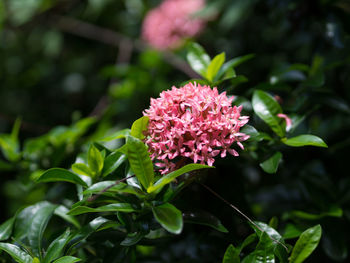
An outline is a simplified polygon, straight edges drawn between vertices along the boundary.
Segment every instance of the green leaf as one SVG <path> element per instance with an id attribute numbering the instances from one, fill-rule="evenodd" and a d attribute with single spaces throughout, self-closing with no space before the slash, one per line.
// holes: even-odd
<path id="1" fill-rule="evenodd" d="M 74 263 L 80 261 L 81 261 L 81 259 L 71 256 L 65 256 L 63 257 L 62 257 L 54 261 L 53 263 Z"/>
<path id="2" fill-rule="evenodd" d="M 290 259 L 290 263 L 300 263 L 304 261 L 315 249 L 320 241 L 322 230 L 320 225 L 316 225 L 316 226 L 310 228 L 306 230 L 301 234 L 294 247 L 291 254 Z"/>
<path id="3" fill-rule="evenodd" d="M 185 213 L 183 214 L 183 218 L 185 223 L 190 223 L 203 225 L 211 227 L 216 230 L 224 233 L 228 233 L 228 231 L 222 224 L 218 218 L 213 215 L 209 213 L 204 211 L 199 211 L 201 212 L 193 212 Z"/>
<path id="4" fill-rule="evenodd" d="M 122 130 L 121 130 L 112 135 L 101 139 L 101 141 L 110 141 L 118 139 L 122 139 L 126 138 L 126 136 L 130 135 L 131 131 L 130 129 L 124 129 Z"/>
<path id="5" fill-rule="evenodd" d="M 127 158 L 126 155 L 120 152 L 114 152 L 106 157 L 104 161 L 104 164 L 102 172 L 102 177 L 104 177 L 108 175 L 117 169 L 120 165 L 124 163 L 124 162 Z"/>
<path id="6" fill-rule="evenodd" d="M 225 60 L 225 54 L 223 51 L 222 53 L 214 57 L 212 61 L 210 63 L 207 68 L 206 74 L 206 78 L 210 81 L 213 81 L 218 72 L 223 64 Z"/>
<path id="7" fill-rule="evenodd" d="M 54 214 L 60 217 L 66 221 L 72 224 L 77 228 L 81 228 L 79 221 L 74 217 L 70 215 L 68 215 L 66 214 L 70 211 L 64 206 L 62 204 L 55 209 Z"/>
<path id="8" fill-rule="evenodd" d="M 70 215 L 78 215 L 86 213 L 97 212 L 114 212 L 118 211 L 127 213 L 136 211 L 131 204 L 127 203 L 113 203 L 115 204 L 111 204 L 95 208 L 93 208 L 85 206 L 79 206 L 72 209 L 67 213 Z"/>
<path id="9" fill-rule="evenodd" d="M 189 47 L 188 49 L 187 58 L 188 63 L 189 63 L 193 70 L 200 74 L 201 76 L 205 77 L 207 70 L 208 67 L 211 61 L 209 56 L 205 51 L 203 47 L 196 43 L 192 43 Z"/>
<path id="10" fill-rule="evenodd" d="M 95 174 L 96 175 L 100 174 L 100 171 L 101 173 L 103 167 L 104 161 L 103 157 L 100 151 L 92 144 L 89 149 L 88 154 L 88 164 L 90 168 Z"/>
<path id="11" fill-rule="evenodd" d="M 92 177 L 93 175 L 93 173 L 87 165 L 83 163 L 76 163 L 72 165 L 72 171 L 78 174 L 87 176 Z"/>
<path id="12" fill-rule="evenodd" d="M 49 263 L 56 259 L 61 255 L 64 248 L 69 240 L 70 231 L 68 228 L 63 234 L 55 239 L 49 246 L 47 250 L 47 252 L 42 263 Z"/>
<path id="13" fill-rule="evenodd" d="M 299 229 L 296 225 L 288 223 L 285 228 L 283 236 L 284 239 L 290 239 L 298 237 L 302 232 L 303 231 Z"/>
<path id="14" fill-rule="evenodd" d="M 146 145 L 140 140 L 136 138 L 131 136 L 127 136 L 127 147 L 128 157 L 131 169 L 135 174 L 137 178 L 144 188 L 147 189 L 153 184 L 154 176 L 153 164 L 150 158 Z"/>
<path id="15" fill-rule="evenodd" d="M 135 232 L 133 233 L 129 233 L 125 239 L 120 243 L 120 245 L 125 246 L 132 246 L 138 243 L 145 235 L 144 233 L 140 232 Z"/>
<path id="16" fill-rule="evenodd" d="M 36 182 L 38 183 L 43 182 L 54 182 L 63 181 L 77 184 L 81 185 L 85 187 L 89 186 L 77 175 L 65 169 L 59 168 L 51 168 L 45 172 L 40 176 Z"/>
<path id="17" fill-rule="evenodd" d="M 265 92 L 260 90 L 256 90 L 253 95 L 252 101 L 252 105 L 255 113 L 267 124 L 268 124 L 273 131 L 279 136 L 282 137 L 285 135 L 285 131 L 280 124 L 281 120 L 281 119 L 277 117 L 277 114 L 282 112 L 282 110 L 279 104 L 278 103 L 272 96 Z"/>
<path id="18" fill-rule="evenodd" d="M 159 206 L 153 207 L 152 210 L 153 214 L 155 218 L 161 225 L 164 228 L 171 233 L 176 234 L 180 234 L 182 230 L 183 226 L 183 220 L 181 211 L 169 203 L 166 203 Z"/>
<path id="19" fill-rule="evenodd" d="M 0 243 L 0 250 L 2 250 L 8 253 L 16 262 L 23 263 L 32 263 L 33 259 L 29 254 L 25 252 L 17 246 L 9 243 Z"/>
<path id="20" fill-rule="evenodd" d="M 0 241 L 7 240 L 10 236 L 12 232 L 13 226 L 14 225 L 15 217 L 13 217 L 9 219 L 2 224 L 0 226 Z"/>
<path id="21" fill-rule="evenodd" d="M 237 57 L 230 60 L 225 63 L 220 69 L 215 79 L 218 80 L 230 69 L 233 69 L 239 65 L 250 59 L 254 58 L 255 55 L 253 54 L 248 54 L 248 55 Z"/>
<path id="22" fill-rule="evenodd" d="M 132 124 L 131 131 L 130 135 L 141 140 L 143 140 L 145 137 L 143 133 L 143 132 L 147 130 L 149 119 L 149 117 L 145 116 L 142 117 L 138 119 Z"/>
<path id="23" fill-rule="evenodd" d="M 20 159 L 21 153 L 20 155 L 19 143 L 18 139 L 13 137 L 12 135 L 6 134 L 0 134 L 0 148 L 2 152 L 6 159 L 12 162 L 16 162 Z"/>
<path id="24" fill-rule="evenodd" d="M 253 261 L 251 262 L 260 263 L 274 263 L 275 259 L 273 249 L 274 247 L 272 241 L 269 236 L 266 232 L 262 232 L 261 236 L 260 237 L 259 242 L 254 252 L 253 253 Z"/>
<path id="25" fill-rule="evenodd" d="M 261 238 L 262 233 L 266 233 L 269 237 L 272 243 L 273 251 L 278 257 L 282 262 L 286 261 L 288 256 L 287 253 L 286 248 L 281 245 L 280 243 L 285 244 L 285 243 L 281 235 L 274 229 L 265 223 L 261 222 L 255 221 L 255 224 L 261 229 L 259 229 L 255 226 L 251 224 L 251 225 L 259 237 Z M 263 232 L 260 231 L 262 230 Z"/>
<path id="26" fill-rule="evenodd" d="M 154 185 L 147 188 L 147 192 L 150 193 L 161 189 L 167 184 L 168 184 L 174 180 L 178 177 L 185 173 L 187 173 L 191 171 L 206 168 L 214 168 L 213 166 L 209 166 L 200 164 L 189 164 L 185 166 L 166 175 L 160 178 Z"/>
<path id="27" fill-rule="evenodd" d="M 117 184 L 116 185 L 116 181 L 102 181 L 91 186 L 82 193 L 85 195 L 90 194 L 99 193 L 104 190 L 105 193 L 127 193 L 134 194 L 138 196 L 143 196 L 144 194 L 136 188 L 127 184 L 121 182 Z M 108 188 L 108 190 L 104 189 Z"/>
<path id="28" fill-rule="evenodd" d="M 227 248 L 225 253 L 224 256 L 222 263 L 239 263 L 240 261 L 240 256 L 239 258 L 240 250 L 235 248 L 231 243 L 228 248 Z"/>
<path id="29" fill-rule="evenodd" d="M 327 148 L 328 147 L 326 143 L 320 138 L 316 136 L 312 135 L 304 134 L 306 135 L 301 135 L 287 139 L 285 138 L 282 139 L 282 142 L 287 145 L 295 147 L 308 146 L 312 146 L 323 147 Z"/>
<path id="30" fill-rule="evenodd" d="M 101 217 L 98 217 L 96 218 L 83 227 L 77 232 L 72 236 L 70 243 L 70 247 L 66 254 L 69 254 L 70 252 L 76 245 L 82 243 L 80 242 L 84 240 L 87 238 L 93 233 L 96 231 L 102 226 L 107 223 L 111 222 L 111 221 L 105 218 Z"/>
<path id="31" fill-rule="evenodd" d="M 265 161 L 261 163 L 260 164 L 261 167 L 266 173 L 273 174 L 277 172 L 278 166 L 281 160 L 282 156 L 283 155 L 279 152 L 276 152 L 274 155 Z"/>
<path id="32" fill-rule="evenodd" d="M 28 231 L 28 235 L 27 235 L 30 246 L 35 255 L 41 258 L 41 252 L 42 238 L 46 227 L 52 215 L 57 207 L 57 205 L 54 205 L 47 202 L 46 202 L 41 205 L 37 211 L 35 211 L 34 217 L 30 219 L 31 222 Z"/>

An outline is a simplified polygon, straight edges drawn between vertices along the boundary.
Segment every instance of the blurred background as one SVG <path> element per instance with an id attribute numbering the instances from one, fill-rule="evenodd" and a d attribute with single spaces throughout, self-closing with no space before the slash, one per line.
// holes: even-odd
<path id="1" fill-rule="evenodd" d="M 149 11 L 159 5 L 162 1 L 152 0 L 0 0 L 0 147 L 2 151 L 0 170 L 1 222 L 13 214 L 19 207 L 37 202 L 45 197 L 56 199 L 54 191 L 47 193 L 45 186 L 35 186 L 30 183 L 38 171 L 54 167 L 69 167 L 77 153 L 86 142 L 129 126 L 148 107 L 150 98 L 174 85 L 178 87 L 186 80 L 199 77 L 186 63 L 186 43 L 172 50 L 151 49 L 141 38 L 143 20 Z M 191 39 L 201 44 L 212 58 L 223 51 L 230 58 L 254 53 L 254 58 L 239 66 L 236 71 L 240 78 L 228 86 L 227 93 L 235 95 L 243 104 L 246 115 L 253 115 L 249 100 L 254 89 L 259 88 L 278 96 L 284 112 L 299 115 L 303 121 L 295 133 L 307 132 L 321 137 L 328 143 L 329 149 L 309 148 L 283 148 L 284 159 L 276 175 L 263 173 L 258 164 L 269 153 L 261 151 L 255 156 L 247 152 L 241 154 L 244 161 L 232 158 L 217 161 L 216 175 L 208 176 L 205 183 L 257 220 L 267 221 L 276 216 L 281 222 L 281 232 L 294 228 L 302 230 L 317 223 L 321 224 L 324 231 L 320 246 L 309 262 L 318 262 L 326 257 L 328 262 L 347 262 L 350 242 L 350 179 L 347 164 L 350 154 L 350 73 L 350 1 L 310 0 L 306 1 L 278 0 L 208 0 L 205 7 L 194 14 L 207 22 L 201 33 Z M 199 259 L 207 258 L 209 262 L 218 262 L 229 243 L 238 243 L 251 231 L 241 217 L 200 186 L 194 185 L 182 195 L 177 206 L 202 208 L 217 215 L 231 232 L 223 236 L 197 226 L 187 226 L 178 241 L 171 243 L 162 257 L 165 263 L 187 256 L 191 262 L 205 262 Z M 258 126 L 263 124 L 252 117 L 252 121 Z"/>

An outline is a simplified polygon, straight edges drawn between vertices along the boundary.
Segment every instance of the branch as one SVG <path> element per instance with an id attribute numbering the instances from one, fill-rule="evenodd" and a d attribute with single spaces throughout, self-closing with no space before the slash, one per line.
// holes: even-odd
<path id="1" fill-rule="evenodd" d="M 54 15 L 50 23 L 54 27 L 61 31 L 75 35 L 92 40 L 109 45 L 118 47 L 125 50 L 126 45 L 129 50 L 135 49 L 138 51 L 145 51 L 148 47 L 143 41 L 130 38 L 112 30 L 104 28 L 88 23 L 72 18 L 64 16 Z M 164 51 L 162 52 L 164 60 L 175 68 L 181 71 L 191 78 L 198 78 L 199 76 L 186 62 L 172 53 L 168 51 Z M 128 55 L 119 53 L 118 59 L 122 61 L 128 58 L 123 58 L 123 55 Z"/>

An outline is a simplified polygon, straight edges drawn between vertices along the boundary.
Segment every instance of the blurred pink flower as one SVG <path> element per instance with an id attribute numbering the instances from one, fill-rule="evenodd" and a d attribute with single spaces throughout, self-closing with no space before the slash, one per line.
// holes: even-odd
<path id="1" fill-rule="evenodd" d="M 242 107 L 231 106 L 234 97 L 227 97 L 225 92 L 219 94 L 216 86 L 212 89 L 208 86 L 203 86 L 190 83 L 180 88 L 172 87 L 171 90 L 164 91 L 160 94 L 160 98 L 155 99 L 151 98 L 151 105 L 149 109 L 145 110 L 143 114 L 149 117 L 149 125 L 146 134 L 145 143 L 148 145 L 152 160 L 157 160 L 156 165 L 161 168 L 160 170 L 163 174 L 167 173 L 175 168 L 175 157 L 186 157 L 192 159 L 194 163 L 198 162 L 212 166 L 214 162 L 214 157 L 219 155 L 223 158 L 228 153 L 238 157 L 238 152 L 232 147 L 235 142 L 242 150 L 244 148 L 241 142 L 248 139 L 249 135 L 239 132 L 240 128 L 248 122 L 249 117 L 240 115 Z"/>
<path id="2" fill-rule="evenodd" d="M 149 12 L 144 20 L 142 30 L 142 38 L 152 46 L 157 49 L 163 50 L 166 49 L 179 47 L 185 38 L 195 36 L 201 31 L 205 24 L 204 20 L 193 16 L 193 14 L 201 10 L 205 5 L 205 0 L 166 0 L 161 3 L 161 5 Z"/>
<path id="3" fill-rule="evenodd" d="M 289 131 L 289 129 L 290 129 L 292 125 L 292 121 L 288 116 L 288 115 L 280 113 L 276 115 L 278 116 L 276 117 L 283 118 L 286 122 L 286 130 Z"/>

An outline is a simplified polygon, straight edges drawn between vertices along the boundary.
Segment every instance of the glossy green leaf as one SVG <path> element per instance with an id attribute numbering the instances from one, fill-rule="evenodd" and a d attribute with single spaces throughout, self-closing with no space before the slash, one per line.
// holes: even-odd
<path id="1" fill-rule="evenodd" d="M 153 164 L 150 158 L 149 153 L 145 144 L 140 140 L 136 138 L 131 136 L 127 136 L 127 149 L 130 166 L 132 170 L 135 174 L 137 178 L 144 188 L 147 189 L 153 184 L 154 176 Z"/>
<path id="2" fill-rule="evenodd" d="M 118 211 L 127 213 L 136 211 L 131 204 L 127 203 L 113 203 L 115 204 L 111 204 L 95 208 L 93 208 L 85 206 L 79 206 L 72 209 L 67 213 L 70 215 L 78 215 L 86 213 L 97 212 L 114 212 Z"/>
<path id="3" fill-rule="evenodd" d="M 260 229 L 253 225 L 251 225 L 259 237 L 261 238 L 262 233 L 266 233 L 269 237 L 272 243 L 271 244 L 273 248 L 273 251 L 278 257 L 282 262 L 286 261 L 288 256 L 286 248 L 280 244 L 286 245 L 282 237 L 275 229 L 271 227 L 267 224 L 262 222 L 255 221 L 255 223 Z M 260 231 L 262 230 L 263 232 Z"/>
<path id="4" fill-rule="evenodd" d="M 306 230 L 301 234 L 294 247 L 291 254 L 290 259 L 290 263 L 300 263 L 302 262 L 314 251 L 318 244 L 320 240 L 322 232 L 321 226 L 320 225 L 316 225 L 316 226 L 310 228 Z"/>
<path id="5" fill-rule="evenodd" d="M 176 234 L 180 234 L 182 230 L 183 226 L 183 220 L 181 211 L 179 210 L 174 206 L 169 203 L 166 203 L 159 206 L 153 207 L 152 210 L 153 214 L 155 218 L 161 225 L 164 228 L 171 233 Z"/>
<path id="6" fill-rule="evenodd" d="M 7 240 L 10 236 L 12 232 L 13 226 L 14 225 L 15 217 L 13 217 L 9 219 L 2 224 L 0 226 L 0 241 Z"/>
<path id="7" fill-rule="evenodd" d="M 147 130 L 149 119 L 149 117 L 145 116 L 142 117 L 138 119 L 132 124 L 131 131 L 130 135 L 141 140 L 143 140 L 145 136 L 144 136 L 143 132 Z"/>
<path id="8" fill-rule="evenodd" d="M 87 187 L 87 184 L 77 175 L 65 169 L 59 168 L 54 168 L 50 169 L 45 172 L 38 178 L 37 183 L 44 182 L 54 182 L 63 181 L 78 184 Z"/>
<path id="9" fill-rule="evenodd" d="M 125 246 L 132 246 L 138 243 L 145 235 L 141 232 L 135 232 L 133 233 L 129 233 L 125 239 L 120 243 L 120 245 Z"/>
<path id="10" fill-rule="evenodd" d="M 231 68 L 235 68 L 236 67 L 248 60 L 254 58 L 255 55 L 253 54 L 250 54 L 246 55 L 234 58 L 226 62 L 220 69 L 215 79 L 218 80 Z"/>
<path id="11" fill-rule="evenodd" d="M 220 54 L 216 56 L 215 56 L 208 66 L 207 69 L 206 73 L 206 77 L 209 81 L 213 81 L 218 72 L 225 61 L 225 54 L 224 52 Z"/>
<path id="12" fill-rule="evenodd" d="M 47 250 L 47 252 L 42 263 L 49 263 L 58 258 L 62 253 L 66 245 L 69 240 L 70 231 L 68 228 L 64 233 L 55 239 L 49 246 Z"/>
<path id="13" fill-rule="evenodd" d="M 278 103 L 272 96 L 265 92 L 261 90 L 256 90 L 253 95 L 252 101 L 252 105 L 255 113 L 267 124 L 268 124 L 273 131 L 279 136 L 282 137 L 285 135 L 285 131 L 280 124 L 281 120 L 277 116 L 277 114 L 282 112 L 282 110 L 279 104 Z"/>
<path id="14" fill-rule="evenodd" d="M 126 138 L 126 136 L 130 135 L 131 131 L 130 129 L 124 129 L 122 130 L 121 130 L 110 136 L 102 138 L 101 141 L 110 141 L 118 139 L 122 139 Z"/>
<path id="15" fill-rule="evenodd" d="M 90 168 L 96 175 L 101 173 L 103 167 L 104 161 L 103 157 L 100 151 L 93 145 L 91 145 L 88 152 L 88 164 Z"/>
<path id="16" fill-rule="evenodd" d="M 76 163 L 72 165 L 72 171 L 78 174 L 87 176 L 91 177 L 93 176 L 93 172 L 91 170 L 86 164 L 82 163 Z"/>
<path id="17" fill-rule="evenodd" d="M 90 235 L 96 231 L 102 226 L 107 223 L 111 221 L 107 219 L 102 217 L 98 217 L 96 218 L 84 226 L 77 232 L 71 237 L 71 241 L 69 243 L 70 247 L 67 252 L 66 254 L 70 254 L 68 253 L 78 244 L 82 241 L 89 237 Z"/>
<path id="18" fill-rule="evenodd" d="M 114 152 L 106 157 L 104 161 L 104 164 L 102 172 L 102 177 L 104 177 L 115 171 L 118 167 L 124 163 L 127 158 L 126 155 L 120 152 Z"/>
<path id="19" fill-rule="evenodd" d="M 320 138 L 316 136 L 307 134 L 303 134 L 305 135 L 301 135 L 294 137 L 286 139 L 287 138 L 282 139 L 282 142 L 287 145 L 295 147 L 308 146 L 312 146 L 323 147 L 327 148 L 328 147 L 326 143 Z"/>
<path id="20" fill-rule="evenodd" d="M 208 67 L 211 61 L 209 56 L 205 51 L 203 47 L 196 43 L 192 43 L 189 47 L 188 49 L 187 58 L 188 63 L 189 63 L 193 70 L 200 74 L 201 76 L 205 77 L 207 70 Z"/>
<path id="21" fill-rule="evenodd" d="M 42 238 L 46 227 L 52 215 L 57 207 L 57 205 L 54 205 L 47 202 L 46 202 L 41 206 L 40 206 L 39 210 L 35 211 L 35 212 L 34 216 L 30 219 L 31 222 L 28 231 L 28 235 L 27 235 L 30 246 L 32 250 L 35 255 L 41 258 L 41 254 Z"/>
<path id="22" fill-rule="evenodd" d="M 54 261 L 53 263 L 73 263 L 81 261 L 81 259 L 71 256 L 66 256 L 62 257 Z"/>
<path id="23" fill-rule="evenodd" d="M 76 228 L 80 228 L 81 227 L 79 222 L 74 216 L 68 215 L 67 214 L 69 211 L 65 206 L 61 205 L 55 209 L 54 214 L 60 217 L 65 220 L 65 221 L 70 223 L 74 225 Z"/>
<path id="24" fill-rule="evenodd" d="M 33 259 L 29 254 L 21 249 L 17 246 L 9 243 L 0 243 L 0 250 L 2 250 L 9 254 L 16 262 L 21 263 L 32 263 Z"/>
<path id="25" fill-rule="evenodd" d="M 147 190 L 148 193 L 151 193 L 160 189 L 174 180 L 178 177 L 185 173 L 187 173 L 196 170 L 206 168 L 214 168 L 213 166 L 209 166 L 200 164 L 189 164 L 185 166 L 166 175 L 161 177 L 154 185 L 149 187 Z"/>
<path id="26" fill-rule="evenodd" d="M 240 261 L 240 256 L 239 258 L 240 250 L 236 248 L 231 244 L 230 244 L 228 248 L 227 248 L 225 253 L 224 256 L 222 263 L 239 263 Z"/>
<path id="27" fill-rule="evenodd" d="M 192 212 L 184 213 L 183 216 L 184 222 L 187 223 L 198 224 L 207 226 L 211 227 L 216 230 L 224 233 L 228 233 L 228 231 L 223 225 L 219 219 L 213 215 L 207 212 L 203 211 L 198 212 L 196 211 L 197 212 Z"/>
<path id="28" fill-rule="evenodd" d="M 265 161 L 261 163 L 260 162 L 260 167 L 267 173 L 268 173 L 272 174 L 277 172 L 278 166 L 281 160 L 282 156 L 283 155 L 279 152 L 276 152 L 274 155 Z"/>
<path id="29" fill-rule="evenodd" d="M 117 184 L 116 185 L 116 181 L 102 181 L 91 186 L 83 192 L 84 195 L 88 194 L 92 194 L 99 193 L 103 191 L 106 193 L 127 193 L 134 194 L 140 196 L 144 195 L 143 194 L 139 189 L 129 185 L 121 182 Z M 108 188 L 108 190 L 104 189 Z"/>
<path id="30" fill-rule="evenodd" d="M 274 248 L 272 241 L 269 236 L 266 232 L 262 232 L 262 233 L 259 239 L 259 242 L 253 253 L 253 261 L 251 262 L 260 263 L 273 263 L 275 262 L 275 258 L 273 250 Z"/>

